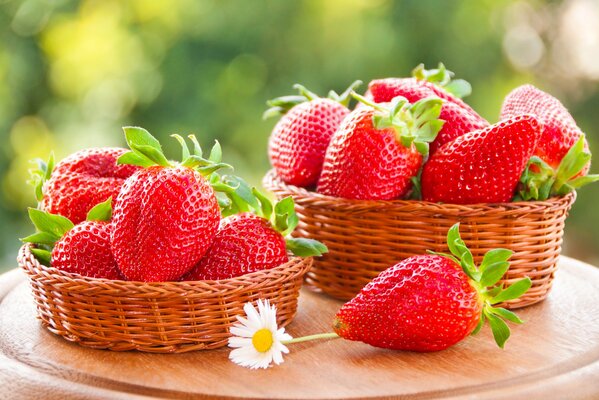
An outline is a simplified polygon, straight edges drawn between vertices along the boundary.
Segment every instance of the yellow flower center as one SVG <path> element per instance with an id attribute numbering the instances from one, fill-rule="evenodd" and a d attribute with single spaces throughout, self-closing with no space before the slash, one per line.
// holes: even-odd
<path id="1" fill-rule="evenodd" d="M 273 336 L 271 331 L 264 328 L 259 330 L 253 335 L 252 340 L 253 345 L 257 351 L 263 353 L 268 351 L 272 347 L 273 341 Z"/>

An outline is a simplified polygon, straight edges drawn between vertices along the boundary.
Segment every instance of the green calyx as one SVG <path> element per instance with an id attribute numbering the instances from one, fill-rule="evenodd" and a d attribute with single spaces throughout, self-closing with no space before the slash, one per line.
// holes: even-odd
<path id="1" fill-rule="evenodd" d="M 209 176 L 216 171 L 222 168 L 233 168 L 229 165 L 221 162 L 222 156 L 222 151 L 219 143 L 216 142 L 208 158 L 204 158 L 201 147 L 194 135 L 188 135 L 194 146 L 191 153 L 184 139 L 179 135 L 172 135 L 180 144 L 182 148 L 182 161 L 178 163 L 168 160 L 165 156 L 159 141 L 146 130 L 139 127 L 123 127 L 126 139 L 131 150 L 121 155 L 117 161 L 120 164 L 130 164 L 145 167 L 157 165 L 165 167 L 173 167 L 178 164 L 195 170 L 205 176 Z"/>
<path id="2" fill-rule="evenodd" d="M 269 198 L 255 187 L 251 187 L 247 182 L 237 176 L 224 175 L 212 184 L 223 191 L 227 197 L 219 199 L 223 216 L 227 216 L 243 212 L 251 212 L 269 221 L 273 228 L 279 232 L 286 240 L 287 249 L 295 255 L 303 257 L 314 256 L 320 256 L 329 251 L 325 245 L 313 239 L 293 238 L 289 236 L 295 229 L 299 222 L 295 209 L 295 205 L 292 197 L 286 197 L 273 205 Z"/>
<path id="3" fill-rule="evenodd" d="M 412 70 L 412 76 L 419 80 L 425 80 L 437 85 L 458 98 L 462 98 L 471 94 L 472 88 L 468 82 L 462 79 L 453 79 L 455 74 L 451 71 L 446 69 L 443 63 L 439 63 L 438 68 L 426 70 L 424 64 L 420 64 Z"/>
<path id="4" fill-rule="evenodd" d="M 30 179 L 26 182 L 34 187 L 34 191 L 37 202 L 41 202 L 43 198 L 43 186 L 46 181 L 50 179 L 53 170 L 55 165 L 55 160 L 54 155 L 55 154 L 51 153 L 47 161 L 38 158 L 30 161 L 36 164 L 36 167 L 29 169 Z"/>
<path id="5" fill-rule="evenodd" d="M 283 96 L 267 101 L 268 108 L 263 115 L 263 119 L 267 119 L 271 117 L 280 116 L 286 114 L 290 109 L 299 104 L 320 98 L 317 94 L 313 93 L 303 86 L 299 84 L 296 84 L 292 87 L 300 93 L 297 95 Z M 351 99 L 350 93 L 363 83 L 359 80 L 355 80 L 343 93 L 339 94 L 331 90 L 328 94 L 327 98 L 331 99 L 347 107 Z"/>
<path id="6" fill-rule="evenodd" d="M 395 130 L 397 140 L 405 147 L 409 147 L 413 144 L 418 151 L 425 157 L 429 151 L 429 143 L 434 141 L 438 133 L 444 125 L 445 121 L 438 119 L 440 115 L 442 107 L 442 100 L 436 97 L 430 97 L 420 100 L 415 103 L 411 104 L 404 97 L 400 96 L 395 97 L 390 103 L 375 103 L 352 91 L 352 96 L 361 102 L 375 109 L 373 116 L 373 126 L 380 130 L 390 128 Z"/>
<path id="7" fill-rule="evenodd" d="M 459 231 L 459 222 L 450 228 L 447 237 L 447 244 L 451 254 L 439 253 L 434 253 L 448 258 L 458 264 L 470 279 L 470 283 L 478 292 L 483 304 L 482 314 L 478 324 L 472 334 L 478 333 L 486 321 L 488 321 L 495 340 L 499 347 L 503 348 L 510 335 L 510 330 L 505 320 L 519 324 L 523 322 L 512 312 L 503 308 L 493 306 L 499 303 L 516 299 L 523 295 L 531 287 L 532 281 L 527 277 L 516 282 L 504 289 L 502 285 L 498 283 L 508 270 L 509 266 L 508 260 L 514 252 L 510 250 L 498 248 L 489 251 L 485 254 L 479 268 L 475 264 L 472 254 L 460 236 Z"/>
<path id="8" fill-rule="evenodd" d="M 531 158 L 520 179 L 518 190 L 514 200 L 545 200 L 551 197 L 558 196 L 562 196 L 590 183 L 598 181 L 599 177 L 598 174 L 577 176 L 588 164 L 591 160 L 591 154 L 584 149 L 585 139 L 583 134 L 579 139 L 570 149 L 561 161 L 556 170 L 536 155 Z"/>
<path id="9" fill-rule="evenodd" d="M 34 208 L 28 208 L 29 217 L 36 229 L 35 233 L 19 240 L 25 243 L 33 243 L 37 247 L 30 249 L 36 258 L 45 265 L 50 266 L 51 257 L 51 253 L 55 243 L 61 239 L 64 235 L 75 226 L 67 217 L 51 213 Z M 108 198 L 107 200 L 94 206 L 88 213 L 86 219 L 88 221 L 109 221 L 112 216 L 112 198 Z"/>

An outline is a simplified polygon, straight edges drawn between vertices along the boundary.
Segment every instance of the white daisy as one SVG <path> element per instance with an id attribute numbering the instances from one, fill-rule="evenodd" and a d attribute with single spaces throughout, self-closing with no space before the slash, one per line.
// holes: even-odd
<path id="1" fill-rule="evenodd" d="M 276 307 L 270 305 L 268 300 L 262 301 L 261 299 L 257 301 L 258 311 L 249 303 L 245 304 L 244 308 L 247 318 L 237 316 L 238 321 L 230 328 L 230 332 L 233 336 L 229 340 L 229 347 L 234 348 L 229 355 L 230 360 L 239 365 L 253 369 L 264 368 L 268 368 L 272 362 L 279 364 L 283 362 L 283 353 L 288 354 L 289 350 L 282 342 L 288 342 L 293 338 L 286 333 L 284 328 L 277 329 L 276 314 Z"/>

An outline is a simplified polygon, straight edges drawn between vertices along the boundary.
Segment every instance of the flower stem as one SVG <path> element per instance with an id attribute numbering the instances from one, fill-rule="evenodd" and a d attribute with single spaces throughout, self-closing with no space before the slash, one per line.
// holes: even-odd
<path id="1" fill-rule="evenodd" d="M 283 344 L 290 344 L 297 343 L 314 340 L 323 339 L 332 339 L 340 337 L 335 333 L 331 332 L 329 333 L 324 333 L 311 335 L 295 338 L 289 340 L 283 341 L 280 342 Z"/>

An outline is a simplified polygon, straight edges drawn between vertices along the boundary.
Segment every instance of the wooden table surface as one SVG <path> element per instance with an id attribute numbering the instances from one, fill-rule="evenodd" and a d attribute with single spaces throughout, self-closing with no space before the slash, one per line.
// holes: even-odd
<path id="1" fill-rule="evenodd" d="M 284 363 L 268 370 L 247 370 L 228 361 L 228 349 L 172 355 L 167 355 L 87 349 L 68 342 L 42 328 L 35 316 L 34 306 L 24 274 L 17 269 L 0 276 L 0 398 L 89 399 L 141 399 L 156 398 L 179 399 L 215 397 L 224 398 L 383 398 L 392 397 L 404 399 L 599 399 L 599 269 L 563 257 L 550 297 L 544 302 L 519 311 L 526 324 L 514 328 L 505 350 L 497 348 L 488 329 L 445 351 L 426 354 L 390 351 L 340 339 L 292 345 Z M 287 330 L 294 336 L 328 331 L 331 318 L 342 303 L 303 289 L 298 316 Z"/>

